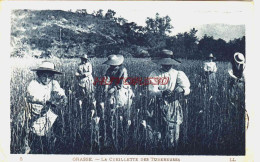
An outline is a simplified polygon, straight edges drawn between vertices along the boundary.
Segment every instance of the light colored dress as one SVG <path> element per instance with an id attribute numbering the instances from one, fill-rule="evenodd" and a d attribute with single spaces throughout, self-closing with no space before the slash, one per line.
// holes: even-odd
<path id="1" fill-rule="evenodd" d="M 36 80 L 32 80 L 29 84 L 28 88 L 27 89 L 27 97 L 33 116 L 37 116 L 39 118 L 36 118 L 33 122 L 32 120 L 31 127 L 32 131 L 39 136 L 43 136 L 46 135 L 52 126 L 58 116 L 58 115 L 54 113 L 55 110 L 48 109 L 47 112 L 42 112 L 46 106 L 46 102 L 52 100 L 58 102 L 59 102 L 61 98 L 66 98 L 65 93 L 65 91 L 60 87 L 59 83 L 55 80 L 51 81 L 48 85 L 44 85 L 39 82 L 41 81 Z M 55 100 L 54 98 L 55 95 Z"/>
<path id="2" fill-rule="evenodd" d="M 107 82 L 112 82 L 112 84 L 107 88 L 109 89 L 114 87 L 116 89 L 114 93 L 109 97 L 110 103 L 113 103 L 115 107 L 123 107 L 130 108 L 132 104 L 132 99 L 133 101 L 134 94 L 130 85 L 124 83 L 124 78 L 125 80 L 128 76 L 126 68 L 122 66 L 121 66 L 114 69 L 110 67 L 107 71 L 105 75 L 107 79 Z M 117 84 L 117 81 L 115 80 L 114 81 L 112 79 L 120 79 L 120 80 Z"/>
<path id="3" fill-rule="evenodd" d="M 216 82 L 216 75 L 215 75 L 217 71 L 217 67 L 215 62 L 204 62 L 204 70 L 207 81 L 208 79 L 209 84 L 215 84 Z"/>
<path id="4" fill-rule="evenodd" d="M 151 73 L 149 77 L 152 82 L 156 82 L 155 80 L 150 78 L 157 78 L 155 77 L 162 78 L 169 78 L 168 83 L 165 85 L 150 84 L 149 87 L 150 94 L 158 97 L 162 97 L 162 94 L 164 90 L 169 90 L 173 92 L 174 90 L 175 89 L 179 87 L 183 89 L 184 91 L 184 95 L 188 95 L 190 92 L 190 83 L 188 78 L 185 74 L 184 72 L 175 70 L 176 69 L 172 69 L 167 72 L 163 72 L 160 70 L 156 70 Z M 173 122 L 176 122 L 177 124 L 181 124 L 183 120 L 183 112 L 180 104 L 178 100 L 176 100 L 172 103 L 168 103 L 167 101 L 164 102 L 163 109 L 167 112 L 165 117 Z"/>
<path id="5" fill-rule="evenodd" d="M 217 67 L 215 62 L 204 62 L 204 71 L 209 72 L 215 72 L 213 73 L 217 72 Z"/>
<path id="6" fill-rule="evenodd" d="M 167 84 L 163 85 L 153 84 L 149 84 L 149 90 L 151 95 L 155 97 L 155 101 L 153 105 L 151 105 L 158 116 L 157 117 L 149 116 L 151 117 L 148 122 L 148 124 L 151 124 L 154 129 L 159 131 L 159 133 L 163 134 L 164 140 L 166 142 L 167 146 L 171 147 L 178 143 L 180 130 L 180 125 L 183 121 L 183 110 L 181 105 L 178 99 L 174 99 L 171 101 L 166 99 L 162 97 L 163 91 L 168 90 L 174 93 L 174 90 L 181 87 L 184 91 L 184 95 L 188 95 L 190 92 L 190 83 L 188 78 L 184 72 L 175 70 L 176 69 L 170 69 L 167 73 L 160 70 L 156 70 L 151 73 L 149 77 L 152 83 L 156 83 L 156 79 L 152 78 L 169 78 Z"/>
<path id="7" fill-rule="evenodd" d="M 94 80 L 92 74 L 92 67 L 91 63 L 88 62 L 84 64 L 80 64 L 77 70 L 76 75 L 77 76 L 79 80 L 79 84 L 78 85 L 83 88 L 85 92 L 83 93 L 93 93 L 94 91 L 94 84 L 93 86 Z"/>

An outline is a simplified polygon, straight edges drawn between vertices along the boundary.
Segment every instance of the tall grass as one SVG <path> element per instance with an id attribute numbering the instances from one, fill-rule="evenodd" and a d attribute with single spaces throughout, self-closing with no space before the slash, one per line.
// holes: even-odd
<path id="1" fill-rule="evenodd" d="M 201 154 L 208 155 L 240 155 L 245 153 L 244 111 L 244 101 L 230 104 L 228 94 L 228 88 L 227 63 L 222 62 L 218 62 L 217 83 L 216 87 L 209 89 L 202 76 L 202 61 L 192 60 L 182 60 L 182 64 L 178 68 L 186 73 L 191 83 L 191 92 L 189 96 L 181 100 L 184 113 L 184 121 L 181 127 L 180 139 L 178 148 L 170 150 L 163 150 L 164 146 L 157 145 L 155 141 L 151 141 L 149 137 L 149 131 L 142 126 L 141 122 L 147 118 L 145 113 L 148 108 L 150 100 L 148 92 L 147 86 L 132 86 L 135 96 L 132 107 L 131 118 L 128 120 L 117 111 L 112 117 L 106 114 L 108 105 L 100 106 L 102 95 L 100 87 L 96 87 L 96 95 L 97 101 L 96 106 L 87 101 L 80 101 L 77 91 L 77 81 L 74 75 L 79 61 L 75 59 L 50 59 L 55 62 L 56 66 L 63 74 L 54 78 L 60 82 L 61 87 L 65 89 L 68 100 L 67 106 L 63 108 L 62 115 L 62 139 L 64 143 L 63 149 L 63 153 L 76 154 L 176 154 L 197 155 Z M 26 88 L 35 75 L 30 69 L 40 64 L 42 60 L 31 60 L 28 64 L 28 60 L 18 59 L 12 59 L 12 70 L 10 87 L 11 89 L 11 117 L 12 121 L 11 126 L 11 153 L 20 153 L 22 149 L 23 134 L 15 121 L 18 114 L 25 106 L 24 95 L 25 97 Z M 140 59 L 130 58 L 123 61 L 128 71 L 128 76 L 135 77 L 146 77 L 159 66 L 155 64 L 148 59 Z M 93 73 L 93 77 L 102 77 L 108 67 L 102 64 L 106 59 L 92 59 Z M 112 124 L 114 129 L 109 131 Z M 110 118 L 114 118 L 111 122 Z"/>

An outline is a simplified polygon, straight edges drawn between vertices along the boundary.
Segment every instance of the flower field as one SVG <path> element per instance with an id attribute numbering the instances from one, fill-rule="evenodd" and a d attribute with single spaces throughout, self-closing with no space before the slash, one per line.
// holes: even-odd
<path id="1" fill-rule="evenodd" d="M 94 103 L 80 99 L 77 93 L 77 81 L 75 74 L 79 60 L 75 59 L 51 59 L 56 65 L 57 69 L 64 74 L 56 77 L 55 78 L 65 90 L 68 100 L 68 104 L 61 109 L 61 134 L 59 137 L 60 145 L 51 142 L 49 146 L 53 153 L 62 154 L 160 154 L 195 155 L 241 155 L 245 154 L 245 104 L 244 100 L 231 101 L 229 96 L 228 83 L 228 63 L 224 62 L 217 62 L 218 70 L 216 74 L 217 84 L 215 87 L 209 87 L 206 83 L 203 77 L 202 68 L 203 62 L 196 60 L 181 60 L 182 64 L 177 68 L 183 71 L 188 77 L 191 83 L 191 94 L 181 100 L 184 115 L 184 120 L 181 126 L 179 146 L 167 149 L 154 138 L 151 140 L 150 136 L 154 136 L 153 132 L 149 131 L 146 121 L 147 116 L 146 113 L 150 106 L 150 98 L 148 94 L 147 86 L 136 85 L 132 87 L 135 95 L 131 109 L 131 114 L 130 119 L 125 119 L 120 114 L 115 114 L 113 117 L 107 116 L 107 105 L 103 103 L 101 87 L 95 86 L 96 90 L 95 94 L 96 102 Z M 10 116 L 11 120 L 11 142 L 10 151 L 14 154 L 23 152 L 24 141 L 23 140 L 24 134 L 23 129 L 18 122 L 18 118 L 19 114 L 26 106 L 25 100 L 26 88 L 35 75 L 30 69 L 36 67 L 44 60 L 38 59 L 27 59 L 11 58 L 10 103 L 11 112 Z M 133 77 L 148 77 L 151 72 L 159 67 L 148 59 L 126 58 L 124 64 L 128 71 L 128 76 Z M 106 59 L 94 58 L 90 60 L 93 66 L 93 77 L 102 77 L 108 67 L 102 64 Z M 239 96 L 244 99 L 244 93 L 240 93 Z"/>

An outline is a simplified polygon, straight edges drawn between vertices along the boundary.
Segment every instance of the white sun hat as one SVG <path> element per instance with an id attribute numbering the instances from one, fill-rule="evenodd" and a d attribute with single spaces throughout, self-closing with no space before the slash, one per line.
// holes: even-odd
<path id="1" fill-rule="evenodd" d="M 245 58 L 243 54 L 238 52 L 237 51 L 234 55 L 234 59 L 237 63 L 242 64 L 246 63 L 245 62 Z"/>
<path id="2" fill-rule="evenodd" d="M 55 69 L 55 65 L 53 63 L 46 61 L 45 61 L 36 69 L 32 69 L 32 71 L 47 71 L 51 72 L 55 74 L 62 74 L 62 73 L 56 70 Z"/>

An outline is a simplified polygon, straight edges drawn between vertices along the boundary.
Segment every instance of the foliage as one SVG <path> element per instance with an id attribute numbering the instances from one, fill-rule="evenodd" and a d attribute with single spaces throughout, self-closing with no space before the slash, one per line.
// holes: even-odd
<path id="1" fill-rule="evenodd" d="M 208 53 L 213 53 L 217 59 L 218 58 L 220 60 L 230 60 L 230 58 L 233 58 L 233 54 L 236 52 L 240 52 L 244 54 L 245 54 L 245 36 L 241 38 L 237 39 L 234 39 L 234 40 L 227 43 L 224 40 L 220 39 L 216 40 L 212 37 L 206 35 L 199 41 L 198 48 L 199 50 L 202 55 L 203 58 L 207 57 L 210 54 Z"/>
<path id="2" fill-rule="evenodd" d="M 12 10 L 11 42 L 12 50 L 11 56 L 16 57 L 43 57 L 75 58 L 84 53 L 88 53 L 92 56 L 99 57 L 104 57 L 119 52 L 126 56 L 133 57 L 152 57 L 156 56 L 157 52 L 164 48 L 172 50 L 176 57 L 191 59 L 204 59 L 209 53 L 213 53 L 219 60 L 226 60 L 232 56 L 236 52 L 245 52 L 245 37 L 235 39 L 227 42 L 222 39 L 217 40 L 210 36 L 206 35 L 200 39 L 196 36 L 198 31 L 194 28 L 188 32 L 180 33 L 174 36 L 170 36 L 171 31 L 175 29 L 171 26 L 172 21 L 169 16 L 160 16 L 157 12 L 154 18 L 147 17 L 145 26 L 139 26 L 134 22 L 130 22 L 122 17 L 116 17 L 116 11 L 110 9 L 105 12 L 101 9 L 90 14 L 84 9 L 79 9 L 74 12 L 70 11 L 52 10 Z M 149 53 L 144 55 L 140 54 L 140 47 Z"/>

